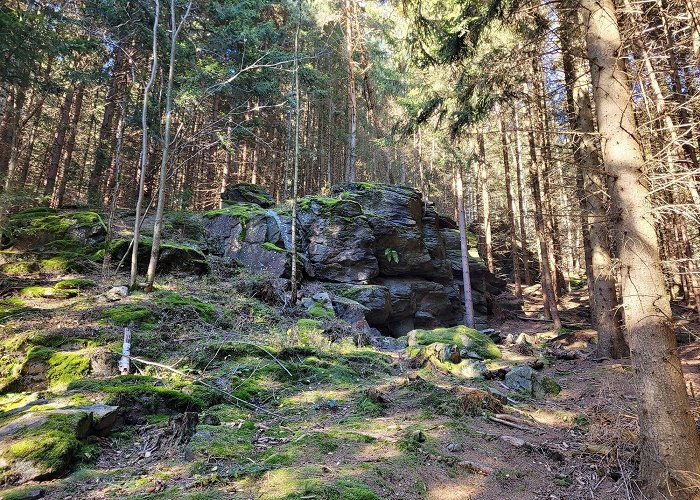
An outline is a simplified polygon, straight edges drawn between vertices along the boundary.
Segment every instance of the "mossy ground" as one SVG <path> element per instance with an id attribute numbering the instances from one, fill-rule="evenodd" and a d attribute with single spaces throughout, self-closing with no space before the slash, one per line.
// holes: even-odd
<path id="1" fill-rule="evenodd" d="M 405 353 L 357 346 L 351 337 L 331 341 L 328 334 L 339 318 L 311 317 L 304 307 L 292 308 L 258 292 L 266 278 L 233 272 L 223 277 L 159 277 L 155 294 L 135 293 L 114 303 L 104 302 L 97 294 L 125 278 L 124 274 L 105 282 L 98 273 L 54 277 L 44 282 L 38 276 L 0 298 L 0 381 L 13 381 L 27 359 L 45 363 L 54 382 L 40 388 L 27 386 L 0 395 L 0 411 L 10 411 L 37 400 L 58 398 L 78 404 L 111 403 L 122 406 L 125 422 L 98 443 L 62 438 L 54 427 L 13 450 L 19 457 L 41 449 L 48 463 L 55 462 L 52 450 L 62 446 L 80 467 L 67 477 L 40 484 L 49 499 L 75 498 L 294 499 L 372 500 L 376 498 L 431 499 L 460 498 L 533 498 L 540 492 L 575 497 L 578 483 L 554 479 L 572 476 L 572 463 L 560 463 L 544 455 L 513 448 L 499 439 L 502 434 L 516 435 L 536 444 L 568 442 L 575 450 L 597 424 L 595 414 L 580 407 L 605 387 L 623 388 L 630 376 L 623 368 L 615 382 L 573 391 L 577 375 L 555 375 L 562 390 L 553 402 L 528 400 L 519 405 L 517 415 L 537 425 L 536 432 L 522 432 L 490 422 L 488 410 L 465 414 L 457 391 L 467 385 L 504 390 L 497 381 L 465 381 L 434 370 L 411 371 Z M 158 363 L 163 367 L 133 362 L 138 374 L 97 378 L 87 369 L 86 356 L 97 347 L 120 353 L 124 327 L 132 327 L 132 355 Z M 170 445 L 172 421 L 187 411 L 199 412 L 200 422 L 188 445 Z M 41 296 L 22 297 L 20 289 L 33 286 L 80 291 L 77 296 L 58 300 Z M 528 470 L 528 474 L 476 474 L 460 460 L 476 462 L 497 471 Z M 528 362 L 531 358 L 504 349 L 494 363 L 504 366 Z M 197 231 L 185 213 L 169 230 L 188 238 Z M 468 341 L 496 357 L 490 344 L 467 334 Z M 440 341 L 464 340 L 461 333 L 441 335 Z M 448 444 L 462 445 L 463 452 L 449 452 Z M 7 492 L 17 495 L 35 486 Z M 618 393 L 609 400 L 625 402 Z M 614 371 L 594 364 L 596 370 Z"/>

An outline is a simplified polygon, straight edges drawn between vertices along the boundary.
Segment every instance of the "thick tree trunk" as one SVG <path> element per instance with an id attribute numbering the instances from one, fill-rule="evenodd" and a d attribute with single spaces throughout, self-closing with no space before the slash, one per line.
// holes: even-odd
<path id="1" fill-rule="evenodd" d="M 627 355 L 629 351 L 623 334 L 610 248 L 609 231 L 605 202 L 607 187 L 601 174 L 602 166 L 599 149 L 595 141 L 595 130 L 587 80 L 582 67 L 583 61 L 575 57 L 572 42 L 576 34 L 580 33 L 580 25 L 567 16 L 560 32 L 560 38 L 562 45 L 563 65 L 567 91 L 567 102 L 570 125 L 575 134 L 572 140 L 573 153 L 580 176 L 579 195 L 582 214 L 582 229 L 586 237 L 587 271 L 591 310 L 591 323 L 598 332 L 599 340 L 597 348 L 600 356 L 619 358 Z"/>
<path id="2" fill-rule="evenodd" d="M 585 17 L 587 49 L 592 71 L 593 89 L 605 171 L 612 181 L 611 190 L 612 219 L 620 260 L 621 288 L 625 322 L 634 370 L 637 378 L 641 460 L 640 472 L 647 485 L 648 495 L 656 499 L 670 494 L 677 498 L 698 498 L 697 478 L 700 474 L 700 441 L 690 409 L 671 319 L 671 310 L 662 272 L 642 149 L 637 136 L 630 89 L 622 58 L 622 43 L 617 22 L 617 14 L 612 0 L 580 0 L 580 7 Z"/>

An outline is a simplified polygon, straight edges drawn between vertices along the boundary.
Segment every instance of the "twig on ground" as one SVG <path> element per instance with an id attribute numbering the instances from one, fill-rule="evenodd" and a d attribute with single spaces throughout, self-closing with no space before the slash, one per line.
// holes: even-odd
<path id="1" fill-rule="evenodd" d="M 282 417 L 277 413 L 273 412 L 236 396 L 225 390 L 203 381 L 200 379 L 170 366 L 163 364 L 131 356 L 128 357 L 133 361 L 161 368 L 178 374 L 194 381 L 194 382 L 221 393 L 233 400 L 254 409 L 276 417 Z"/>

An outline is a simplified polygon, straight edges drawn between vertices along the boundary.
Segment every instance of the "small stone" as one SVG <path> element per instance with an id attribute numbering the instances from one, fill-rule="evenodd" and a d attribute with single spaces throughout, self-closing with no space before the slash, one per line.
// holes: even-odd
<path id="1" fill-rule="evenodd" d="M 463 451 L 463 445 L 459 443 L 449 443 L 447 446 L 447 450 L 452 453 L 458 453 Z"/>
<path id="2" fill-rule="evenodd" d="M 216 416 L 216 415 L 208 414 L 203 417 L 202 424 L 207 425 L 217 426 L 221 424 L 220 418 Z"/>
<path id="3" fill-rule="evenodd" d="M 105 299 L 111 302 L 122 300 L 121 299 L 128 296 L 128 286 L 115 286 L 105 293 Z"/>
<path id="4" fill-rule="evenodd" d="M 412 433 L 411 438 L 414 442 L 416 442 L 420 443 L 425 442 L 426 438 L 424 434 L 421 430 L 417 430 Z"/>
<path id="5" fill-rule="evenodd" d="M 517 448 L 519 448 L 524 447 L 526 443 L 523 439 L 516 437 L 507 435 L 503 435 L 500 439 L 505 442 Z"/>

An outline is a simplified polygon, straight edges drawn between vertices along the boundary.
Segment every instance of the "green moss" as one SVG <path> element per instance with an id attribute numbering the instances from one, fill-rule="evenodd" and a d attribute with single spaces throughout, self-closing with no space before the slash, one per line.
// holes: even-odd
<path id="1" fill-rule="evenodd" d="M 326 308 L 323 302 L 315 301 L 311 308 L 309 308 L 308 312 L 311 317 L 321 319 L 331 319 L 336 317 L 335 311 L 332 309 Z"/>
<path id="2" fill-rule="evenodd" d="M 299 333 L 304 334 L 319 333 L 323 332 L 322 324 L 320 321 L 311 319 L 299 319 L 297 322 Z"/>
<path id="3" fill-rule="evenodd" d="M 184 309 L 193 310 L 203 321 L 212 322 L 217 318 L 216 310 L 212 305 L 205 303 L 194 297 L 186 297 L 173 292 L 158 292 L 154 298 L 154 303 L 162 308 L 175 310 Z"/>
<path id="4" fill-rule="evenodd" d="M 451 328 L 439 328 L 431 330 L 414 330 L 411 334 L 410 339 L 418 345 L 429 345 L 435 343 L 453 344 L 461 348 L 463 347 L 476 353 L 486 359 L 498 359 L 502 356 L 499 349 L 488 336 L 463 325 L 459 325 Z"/>
<path id="5" fill-rule="evenodd" d="M 74 380 L 84 377 L 90 372 L 90 358 L 83 352 L 56 352 L 47 360 L 50 367 L 47 373 L 47 378 L 54 384 L 67 384 Z"/>
<path id="6" fill-rule="evenodd" d="M 251 219 L 256 216 L 265 214 L 266 211 L 257 204 L 241 202 L 239 203 L 232 204 L 224 208 L 211 210 L 204 213 L 204 217 L 211 219 L 223 215 L 239 219 L 244 226 Z"/>
<path id="7" fill-rule="evenodd" d="M 202 237 L 205 231 L 200 216 L 191 212 L 185 211 L 178 211 L 167 214 L 166 229 L 169 231 L 175 232 L 177 236 L 189 239 L 197 239 Z"/>
<path id="8" fill-rule="evenodd" d="M 380 498 L 370 489 L 356 478 L 340 480 L 331 485 L 324 485 L 312 482 L 306 485 L 300 496 L 289 496 L 285 498 L 308 498 L 311 496 L 325 500 L 380 500 Z"/>
<path id="9" fill-rule="evenodd" d="M 20 433 L 20 439 L 9 446 L 4 455 L 6 459 L 13 461 L 19 460 L 31 462 L 43 473 L 64 471 L 75 459 L 81 449 L 82 443 L 76 436 L 76 430 L 85 418 L 85 414 L 80 413 L 74 414 L 64 414 L 56 413 L 48 415 L 47 421 L 34 428 L 27 428 Z"/>
<path id="10" fill-rule="evenodd" d="M 335 198 L 321 196 L 309 195 L 311 196 L 306 196 L 299 201 L 299 208 L 302 210 L 307 211 L 311 209 L 312 204 L 316 204 L 320 206 L 322 211 L 330 211 L 337 204 L 342 200 Z"/>
<path id="11" fill-rule="evenodd" d="M 68 288 L 58 289 L 54 287 L 45 287 L 36 286 L 30 287 L 23 288 L 20 292 L 21 297 L 40 298 L 48 298 L 63 299 L 73 297 L 79 293 L 79 289 L 72 289 Z"/>
<path id="12" fill-rule="evenodd" d="M 558 395 L 561 391 L 561 386 L 552 378 L 545 376 L 543 376 L 540 382 L 540 384 L 545 393 L 549 395 Z"/>
<path id="13" fill-rule="evenodd" d="M 262 244 L 262 248 L 269 251 L 272 251 L 280 253 L 285 253 L 286 251 L 285 249 L 281 248 L 274 244 L 270 242 L 266 242 Z"/>
<path id="14" fill-rule="evenodd" d="M 37 345 L 33 345 L 27 350 L 26 357 L 26 361 L 43 361 L 47 362 L 55 353 L 55 349 L 49 347 Z"/>
<path id="15" fill-rule="evenodd" d="M 62 280 L 55 284 L 53 288 L 57 290 L 76 289 L 81 290 L 85 288 L 90 288 L 96 286 L 96 282 L 90 279 L 80 278 L 74 278 Z"/>
<path id="16" fill-rule="evenodd" d="M 90 227 L 100 224 L 106 232 L 106 227 L 99 214 L 89 211 L 67 211 L 61 212 L 51 209 L 30 209 L 18 213 L 9 218 L 4 231 L 10 241 L 43 233 L 47 233 L 63 237 L 69 230 Z"/>
<path id="17" fill-rule="evenodd" d="M 30 311 L 30 308 L 26 306 L 25 302 L 20 299 L 16 298 L 9 298 L 0 300 L 0 319 L 16 315 L 26 311 Z"/>
<path id="18" fill-rule="evenodd" d="M 205 452 L 212 456 L 224 458 L 243 459 L 250 456 L 252 449 L 252 440 L 256 432 L 255 423 L 249 420 L 239 426 L 220 426 L 198 425 L 198 431 L 204 431 L 195 435 L 190 443 L 191 448 L 195 451 Z M 204 437 L 208 435 L 211 437 Z"/>
<path id="19" fill-rule="evenodd" d="M 34 262 L 21 261 L 23 262 L 19 262 L 9 263 L 0 266 L 0 272 L 9 275 L 18 275 L 29 274 L 38 271 L 38 265 Z"/>
<path id="20" fill-rule="evenodd" d="M 120 326 L 127 326 L 131 324 L 138 324 L 147 322 L 155 318 L 155 313 L 146 306 L 134 304 L 128 304 L 109 308 L 103 310 L 101 314 L 104 319 L 107 319 L 115 325 Z"/>
<path id="21" fill-rule="evenodd" d="M 169 409 L 179 411 L 197 411 L 201 408 L 206 406 L 207 402 L 193 395 L 187 394 L 181 390 L 174 389 L 163 385 L 163 381 L 148 376 L 126 375 L 103 380 L 89 379 L 81 379 L 73 381 L 68 385 L 68 389 L 92 392 L 100 392 L 106 395 L 106 403 L 137 408 L 148 414 L 157 414 Z"/>

